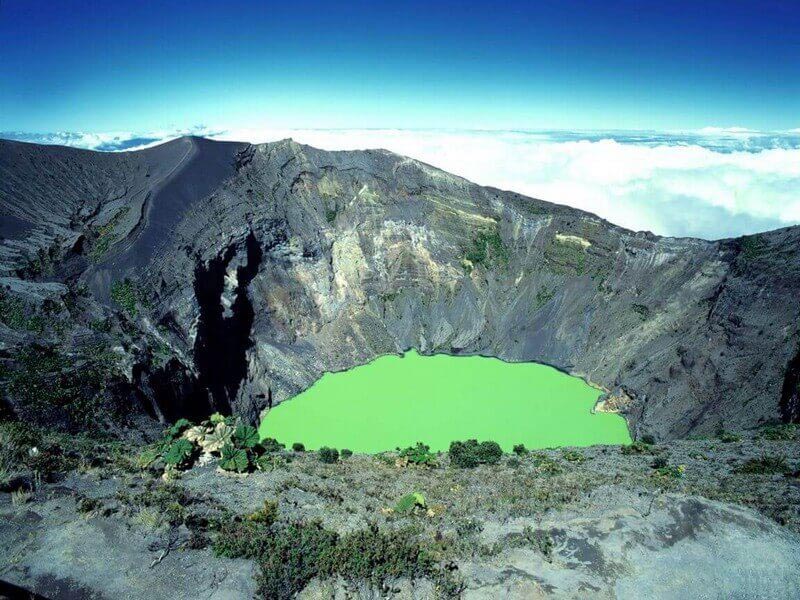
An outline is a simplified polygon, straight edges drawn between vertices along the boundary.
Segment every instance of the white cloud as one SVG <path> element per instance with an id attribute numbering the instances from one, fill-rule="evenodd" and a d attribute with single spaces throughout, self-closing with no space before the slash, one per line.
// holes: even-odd
<path id="1" fill-rule="evenodd" d="M 555 132 L 387 130 L 301 130 L 258 127 L 225 131 L 195 128 L 188 132 L 257 143 L 290 137 L 307 144 L 329 150 L 384 148 L 431 164 L 484 185 L 489 185 L 593 212 L 610 221 L 629 228 L 649 230 L 659 234 L 711 238 L 735 236 L 800 223 L 800 136 L 793 132 L 755 132 L 741 128 L 706 128 L 699 132 L 674 133 L 652 132 Z M 110 148 L 130 148 L 138 141 L 151 146 L 159 139 L 186 132 L 141 134 L 102 134 L 75 138 L 73 145 Z"/>

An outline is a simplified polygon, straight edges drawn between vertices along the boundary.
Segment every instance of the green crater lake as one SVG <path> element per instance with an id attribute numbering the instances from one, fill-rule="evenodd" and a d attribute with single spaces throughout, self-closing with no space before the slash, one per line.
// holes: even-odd
<path id="1" fill-rule="evenodd" d="M 324 446 L 350 449 L 356 452 L 372 453 L 413 445 L 420 440 L 436 451 L 448 450 L 451 441 L 474 438 L 497 441 L 506 452 L 521 442 L 529 448 L 631 443 L 625 420 L 617 414 L 590 412 L 601 392 L 581 380 L 544 365 L 533 363 L 507 363 L 498 359 L 476 356 L 422 355 L 410 350 L 402 356 L 388 355 L 347 371 L 326 374 L 310 388 L 273 408 L 261 422 L 261 437 L 272 437 L 288 445 L 301 441 L 309 451 Z"/>

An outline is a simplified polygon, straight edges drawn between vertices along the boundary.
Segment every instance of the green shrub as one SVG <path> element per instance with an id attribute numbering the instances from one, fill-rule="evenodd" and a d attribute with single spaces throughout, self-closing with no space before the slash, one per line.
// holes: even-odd
<path id="1" fill-rule="evenodd" d="M 789 466 L 783 456 L 765 456 L 758 458 L 750 458 L 734 470 L 736 473 L 745 474 L 771 474 L 784 473 L 789 471 Z"/>
<path id="2" fill-rule="evenodd" d="M 554 546 L 553 539 L 549 532 L 542 530 L 535 530 L 528 526 L 523 529 L 523 535 L 524 539 L 542 554 L 547 562 L 552 562 L 552 557 Z"/>
<path id="3" fill-rule="evenodd" d="M 273 600 L 290 600 L 303 590 L 314 577 L 331 575 L 337 570 L 337 545 L 338 537 L 336 533 L 325 529 L 318 523 L 307 524 L 295 523 L 273 532 L 259 558 L 260 571 L 257 576 L 258 592 L 263 598 Z"/>
<path id="4" fill-rule="evenodd" d="M 746 262 L 755 260 L 757 259 L 768 251 L 768 247 L 764 237 L 760 234 L 756 234 L 739 238 L 739 248 L 740 252 L 737 258 L 741 257 L 742 260 Z"/>
<path id="5" fill-rule="evenodd" d="M 382 532 L 373 524 L 370 528 L 344 535 L 336 545 L 335 551 L 325 557 L 329 559 L 323 562 L 324 572 L 330 576 L 338 574 L 348 581 L 367 581 L 377 586 L 383 583 L 401 579 L 435 575 L 436 564 L 431 554 L 415 540 L 411 532 L 406 530 Z"/>
<path id="6" fill-rule="evenodd" d="M 268 454 L 263 454 L 254 459 L 255 464 L 258 469 L 262 471 L 272 471 L 278 468 L 284 467 L 288 461 L 279 455 L 272 453 L 266 453 Z"/>
<path id="7" fill-rule="evenodd" d="M 549 271 L 562 275 L 571 276 L 579 276 L 587 273 L 587 253 L 583 247 L 569 241 L 560 240 L 557 238 L 553 238 L 544 249 L 543 260 Z"/>
<path id="8" fill-rule="evenodd" d="M 733 443 L 738 442 L 742 439 L 740 435 L 722 430 L 717 433 L 717 437 L 721 442 L 726 443 Z"/>
<path id="9" fill-rule="evenodd" d="M 631 444 L 622 446 L 621 449 L 622 454 L 627 455 L 648 454 L 652 454 L 653 452 L 652 446 L 642 441 L 638 440 Z"/>
<path id="10" fill-rule="evenodd" d="M 399 456 L 406 459 L 411 463 L 418 465 L 426 465 L 430 466 L 434 464 L 436 459 L 436 454 L 430 452 L 430 448 L 428 445 L 418 442 L 415 446 L 406 448 L 400 452 Z"/>
<path id="11" fill-rule="evenodd" d="M 318 454 L 320 461 L 327 464 L 332 464 L 338 462 L 339 458 L 339 453 L 337 449 L 324 446 L 319 449 Z"/>
<path id="12" fill-rule="evenodd" d="M 111 287 L 111 299 L 122 308 L 125 313 L 131 318 L 135 318 L 138 313 L 137 305 L 139 300 L 139 295 L 137 289 L 129 279 L 124 280 L 115 282 Z"/>
<path id="13" fill-rule="evenodd" d="M 259 442 L 259 436 L 256 428 L 249 425 L 240 425 L 236 427 L 233 436 L 233 441 L 235 446 L 241 449 L 253 449 Z"/>
<path id="14" fill-rule="evenodd" d="M 216 524 L 213 548 L 216 555 L 231 558 L 256 559 L 259 567 L 257 578 L 258 592 L 261 597 L 272 600 L 288 600 L 294 598 L 315 578 L 328 579 L 340 577 L 349 582 L 367 582 L 377 588 L 402 578 L 429 577 L 446 597 L 457 597 L 463 587 L 446 570 L 439 568 L 429 548 L 417 541 L 410 530 L 382 532 L 375 525 L 341 536 L 316 522 L 308 523 L 298 522 L 282 525 L 275 521 L 271 504 L 266 517 L 236 519 Z"/>
<path id="15" fill-rule="evenodd" d="M 646 321 L 650 315 L 650 309 L 645 305 L 635 303 L 631 305 L 633 310 L 639 317 L 642 321 Z"/>
<path id="16" fill-rule="evenodd" d="M 222 446 L 221 452 L 220 467 L 224 470 L 236 472 L 244 472 L 248 470 L 250 466 L 250 461 L 246 451 L 229 444 Z"/>
<path id="17" fill-rule="evenodd" d="M 299 442 L 295 442 L 292 446 L 292 450 L 295 452 L 305 452 L 305 448 L 304 444 Z"/>
<path id="18" fill-rule="evenodd" d="M 567 461 L 572 462 L 582 462 L 585 460 L 585 456 L 579 451 L 575 450 L 564 450 L 562 453 L 563 458 Z"/>
<path id="19" fill-rule="evenodd" d="M 187 508 L 195 499 L 186 490 L 173 484 L 155 481 L 148 484 L 144 491 L 133 494 L 122 493 L 117 496 L 124 504 L 135 507 L 155 509 L 163 520 L 173 525 L 183 524 L 187 516 Z"/>
<path id="20" fill-rule="evenodd" d="M 259 522 L 248 520 L 234 520 L 215 525 L 216 533 L 213 541 L 212 548 L 216 556 L 230 558 L 239 558 L 256 559 L 269 549 L 272 541 L 272 534 L 270 529 Z"/>
<path id="21" fill-rule="evenodd" d="M 774 425 L 765 427 L 760 433 L 761 438 L 771 441 L 792 441 L 797 438 L 798 426 L 794 424 L 785 424 L 781 425 Z"/>
<path id="22" fill-rule="evenodd" d="M 272 453 L 279 452 L 285 449 L 285 445 L 280 443 L 273 438 L 266 438 L 260 442 L 260 448 L 263 452 Z"/>
<path id="23" fill-rule="evenodd" d="M 502 457 L 503 451 L 497 442 L 491 441 L 484 441 L 479 444 L 478 451 L 479 460 L 485 464 L 497 464 Z"/>
<path id="24" fill-rule="evenodd" d="M 172 439 L 179 437 L 183 432 L 191 426 L 191 422 L 184 418 L 181 418 L 174 423 L 168 430 L 168 434 Z"/>
<path id="25" fill-rule="evenodd" d="M 0 322 L 5 323 L 9 328 L 19 330 L 27 330 L 37 333 L 41 333 L 44 329 L 45 322 L 41 315 L 29 315 L 33 309 L 27 309 L 25 303 L 16 298 L 12 298 L 0 289 Z"/>
<path id="26" fill-rule="evenodd" d="M 136 460 L 137 466 L 141 469 L 146 469 L 162 455 L 162 452 L 160 448 L 151 446 L 144 449 L 139 455 Z"/>
<path id="27" fill-rule="evenodd" d="M 480 463 L 477 456 L 477 440 L 469 440 L 466 442 L 455 441 L 451 443 L 449 450 L 450 461 L 456 466 L 462 468 L 472 468 L 477 467 Z"/>
<path id="28" fill-rule="evenodd" d="M 262 508 L 247 516 L 247 520 L 258 523 L 268 527 L 272 525 L 277 520 L 278 514 L 278 505 L 276 501 L 269 500 L 265 500 Z"/>
<path id="29" fill-rule="evenodd" d="M 513 447 L 513 453 L 519 456 L 522 456 L 528 453 L 528 449 L 526 448 L 524 444 L 518 444 Z"/>
<path id="30" fill-rule="evenodd" d="M 178 468 L 186 468 L 191 464 L 196 450 L 194 444 L 183 438 L 179 438 L 171 443 L 168 448 L 163 457 L 165 464 Z"/>
<path id="31" fill-rule="evenodd" d="M 21 420 L 50 428 L 65 429 L 74 433 L 103 430 L 110 419 L 115 418 L 117 423 L 124 420 L 125 414 L 119 411 L 123 407 L 115 402 L 113 396 L 105 394 L 109 385 L 119 374 L 116 356 L 106 348 L 89 345 L 82 346 L 77 354 L 64 355 L 56 348 L 31 344 L 22 348 L 11 356 L 12 366 L 5 376 L 6 382 L 4 392 L 8 402 L 18 408 L 17 415 Z"/>
<path id="32" fill-rule="evenodd" d="M 483 524 L 480 520 L 473 518 L 465 518 L 456 520 L 455 526 L 456 532 L 459 537 L 466 537 L 477 534 L 483 531 Z"/>
<path id="33" fill-rule="evenodd" d="M 660 469 L 668 466 L 668 462 L 666 457 L 660 456 L 654 459 L 653 463 L 650 464 L 653 469 Z"/>
<path id="34" fill-rule="evenodd" d="M 656 442 L 654 436 L 650 434 L 646 434 L 641 436 L 640 441 L 645 444 L 650 445 L 654 445 Z"/>
<path id="35" fill-rule="evenodd" d="M 449 449 L 449 454 L 451 461 L 455 466 L 463 468 L 473 468 L 481 464 L 496 464 L 502 456 L 502 450 L 498 443 L 491 441 L 486 441 L 479 443 L 474 438 L 463 442 L 459 441 L 452 442 Z"/>
<path id="36" fill-rule="evenodd" d="M 101 507 L 101 503 L 98 499 L 89 497 L 83 497 L 78 500 L 76 505 L 76 509 L 81 513 L 86 514 L 95 511 Z"/>
<path id="37" fill-rule="evenodd" d="M 510 254 L 501 237 L 496 225 L 492 227 L 480 230 L 472 240 L 471 244 L 465 253 L 465 258 L 475 266 L 483 264 L 489 267 L 496 265 L 504 265 L 508 262 Z"/>
<path id="38" fill-rule="evenodd" d="M 408 514 L 412 512 L 418 507 L 423 509 L 426 508 L 426 501 L 423 495 L 417 492 L 412 492 L 401 497 L 393 508 L 394 512 L 401 514 Z"/>
<path id="39" fill-rule="evenodd" d="M 555 295 L 555 291 L 544 286 L 537 291 L 535 302 L 535 309 L 537 310 L 549 302 Z"/>
<path id="40" fill-rule="evenodd" d="M 656 468 L 655 475 L 666 478 L 677 479 L 683 477 L 685 469 L 683 465 L 667 465 L 660 467 Z"/>
<path id="41" fill-rule="evenodd" d="M 352 456 L 353 452 L 349 449 L 346 448 L 341 450 L 341 457 L 342 459 L 346 459 Z"/>
<path id="42" fill-rule="evenodd" d="M 534 462 L 538 471 L 543 474 L 550 476 L 560 474 L 563 470 L 559 463 L 544 454 L 538 453 L 534 457 Z"/>

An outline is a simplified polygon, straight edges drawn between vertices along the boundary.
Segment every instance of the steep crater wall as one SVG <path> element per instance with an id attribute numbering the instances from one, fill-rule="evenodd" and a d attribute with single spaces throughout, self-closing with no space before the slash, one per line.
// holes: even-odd
<path id="1" fill-rule="evenodd" d="M 150 414 L 166 420 L 230 409 L 256 421 L 262 411 L 310 386 L 323 372 L 347 369 L 385 353 L 415 348 L 423 352 L 490 355 L 511 361 L 537 361 L 555 366 L 609 390 L 602 407 L 624 413 L 634 434 L 650 433 L 662 438 L 750 427 L 775 419 L 797 420 L 800 228 L 792 228 L 720 242 L 667 238 L 624 230 L 587 213 L 471 183 L 418 162 L 385 151 L 325 152 L 287 141 L 261 145 L 221 144 L 188 138 L 140 153 L 109 155 L 0 143 L 0 168 L 17 176 L 6 181 L 3 211 L 42 233 L 24 240 L 15 228 L 0 244 L 10 286 L 25 298 L 55 280 L 72 289 L 94 289 L 93 318 L 115 307 L 122 322 L 102 338 L 122 351 L 135 396 Z M 64 172 L 61 179 L 47 178 L 48 188 L 20 166 L 32 162 Z M 0 336 L 7 349 L 34 338 L 6 326 Z M 35 269 L 26 266 L 42 249 L 50 259 Z M 63 205 L 47 204 L 64 186 L 69 192 Z M 84 336 L 89 323 L 76 316 L 75 337 Z M 69 259 L 52 250 L 54 242 L 70 249 Z M 169 223 L 160 223 L 155 206 L 168 212 Z M 55 229 L 43 222 L 58 211 Z M 193 173 L 204 173 L 200 186 L 193 185 Z M 64 346 L 63 335 L 47 342 Z M 78 179 L 70 182 L 66 164 Z"/>
<path id="2" fill-rule="evenodd" d="M 798 307 L 786 299 L 798 283 L 797 230 L 786 230 L 758 236 L 756 250 L 748 239 L 722 242 L 672 239 L 625 231 L 585 213 L 478 186 L 387 152 L 327 153 L 288 142 L 256 147 L 247 165 L 210 198 L 207 206 L 186 217 L 176 237 L 206 251 L 192 260 L 214 261 L 233 245 L 243 249 L 246 240 L 261 246 L 263 257 L 246 293 L 253 309 L 250 345 L 238 364 L 247 370 L 231 406 L 255 420 L 263 409 L 310 386 L 323 372 L 347 369 L 385 353 L 414 347 L 423 352 L 489 355 L 512 361 L 535 361 L 550 364 L 604 387 L 610 394 L 605 406 L 624 412 L 633 430 L 668 437 L 750 425 L 789 416 L 781 407 L 782 389 L 796 344 Z M 190 332 L 199 312 L 197 300 L 184 294 L 197 267 L 176 250 L 153 266 L 164 293 L 157 302 Z M 773 261 L 775 249 L 783 260 Z"/>

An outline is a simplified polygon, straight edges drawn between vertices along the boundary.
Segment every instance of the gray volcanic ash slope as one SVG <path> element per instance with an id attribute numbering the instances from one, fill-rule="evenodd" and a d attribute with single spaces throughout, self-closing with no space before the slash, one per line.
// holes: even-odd
<path id="1" fill-rule="evenodd" d="M 8 374 L 23 371 L 32 377 L 53 377 L 28 363 L 33 341 L 37 352 L 66 357 L 77 369 L 92 358 L 87 343 L 111 349 L 117 367 L 114 391 L 119 415 L 143 411 L 165 419 L 231 410 L 254 421 L 263 409 L 311 385 L 324 371 L 345 369 L 381 354 L 414 347 L 423 352 L 479 353 L 511 360 L 549 363 L 604 387 L 609 392 L 602 408 L 622 411 L 635 434 L 649 433 L 661 438 L 751 427 L 772 420 L 798 421 L 800 364 L 800 228 L 794 227 L 732 240 L 675 239 L 628 231 L 581 211 L 474 184 L 414 160 L 385 151 L 327 152 L 288 141 L 257 145 L 182 138 L 148 150 L 110 154 L 0 141 L 0 284 L 3 288 L 0 334 L 6 376 L 5 405 L 21 415 L 31 400 Z"/>

